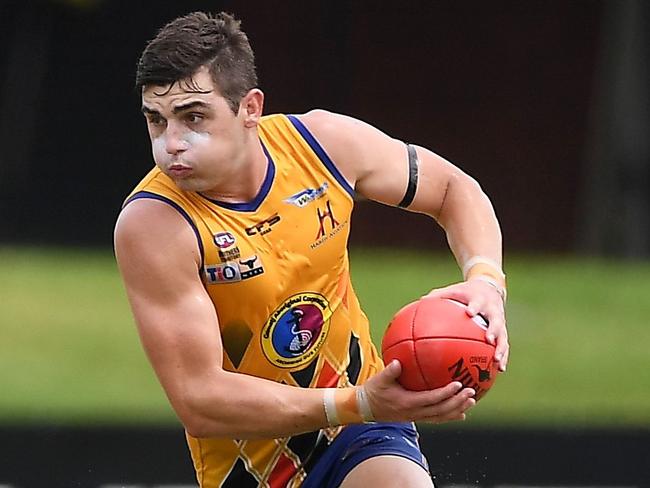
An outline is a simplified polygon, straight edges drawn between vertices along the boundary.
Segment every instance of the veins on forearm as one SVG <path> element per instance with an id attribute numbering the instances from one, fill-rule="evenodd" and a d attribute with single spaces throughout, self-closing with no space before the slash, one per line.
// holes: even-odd
<path id="1" fill-rule="evenodd" d="M 442 198 L 441 203 L 439 207 L 438 212 L 433 215 L 434 219 L 437 221 L 439 221 L 444 209 L 447 200 L 447 196 L 450 188 L 451 180 L 448 180 L 445 185 L 444 192 Z"/>

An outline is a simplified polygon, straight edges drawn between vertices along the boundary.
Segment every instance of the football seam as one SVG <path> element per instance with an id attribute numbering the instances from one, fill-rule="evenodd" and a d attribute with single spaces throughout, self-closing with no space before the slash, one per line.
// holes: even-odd
<path id="1" fill-rule="evenodd" d="M 488 345 L 495 347 L 486 341 L 478 339 L 471 338 L 459 336 L 422 336 L 424 337 L 413 338 L 412 341 L 421 340 L 433 340 L 444 339 L 461 340 L 466 341 L 475 342 Z M 404 341 L 399 341 L 402 342 Z"/>
<path id="2" fill-rule="evenodd" d="M 476 342 L 481 344 L 485 344 L 495 347 L 488 342 L 483 340 L 465 337 L 459 336 L 423 336 L 418 338 L 412 337 L 406 338 L 392 343 L 389 347 L 390 348 L 408 341 L 415 342 L 422 340 L 437 340 L 441 339 L 460 340 L 472 342 Z"/>
<path id="3" fill-rule="evenodd" d="M 418 356 L 415 337 L 414 330 L 416 319 L 421 303 L 422 302 L 418 302 L 418 306 L 416 308 L 412 318 L 411 325 L 411 336 L 413 351 L 413 353 L 418 370 L 419 375 L 426 386 L 428 390 L 431 390 L 430 384 L 428 382 L 423 372 Z"/>

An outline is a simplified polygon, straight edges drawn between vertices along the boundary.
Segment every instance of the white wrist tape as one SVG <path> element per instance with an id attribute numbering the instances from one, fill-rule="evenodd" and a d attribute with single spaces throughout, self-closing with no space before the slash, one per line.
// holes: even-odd
<path id="1" fill-rule="evenodd" d="M 330 388 L 324 389 L 323 398 L 323 402 L 325 414 L 328 426 L 333 427 L 346 424 L 369 422 L 374 421 L 374 416 L 371 409 L 365 388 L 362 385 L 357 387 L 335 388 Z"/>
<path id="2" fill-rule="evenodd" d="M 505 279 L 505 275 L 502 270 L 501 266 L 494 260 L 483 256 L 478 255 L 472 257 L 465 262 L 462 269 L 463 278 L 466 279 L 471 268 L 478 264 L 485 264 L 493 268 L 501 277 Z"/>
<path id="3" fill-rule="evenodd" d="M 369 402 L 364 386 L 359 386 L 356 391 L 356 397 L 357 403 L 361 417 L 364 422 L 373 422 L 375 419 L 371 408 Z"/>
<path id="4" fill-rule="evenodd" d="M 339 420 L 335 402 L 335 396 L 336 388 L 325 388 L 324 391 L 323 401 L 326 419 L 328 424 L 328 426 L 332 427 L 340 425 L 340 420 Z"/>

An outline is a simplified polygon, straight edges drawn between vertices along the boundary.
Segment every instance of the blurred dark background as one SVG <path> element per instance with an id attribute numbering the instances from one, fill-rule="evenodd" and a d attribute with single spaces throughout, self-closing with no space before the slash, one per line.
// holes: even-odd
<path id="1" fill-rule="evenodd" d="M 493 200 L 502 224 L 507 250 L 582 252 L 637 257 L 650 255 L 650 183 L 648 139 L 648 31 L 650 7 L 641 0 L 516 1 L 408 2 L 356 1 L 299 2 L 207 1 L 166 2 L 102 0 L 4 1 L 0 10 L 0 243 L 51 243 L 110 246 L 113 224 L 122 200 L 152 163 L 144 122 L 139 112 L 139 96 L 133 88 L 135 64 L 144 46 L 160 26 L 176 16 L 196 9 L 229 11 L 241 18 L 256 53 L 262 90 L 267 94 L 266 112 L 301 112 L 320 107 L 360 117 L 394 136 L 429 147 L 476 177 Z M 351 242 L 443 246 L 444 240 L 435 226 L 422 225 L 422 216 L 408 215 L 367 202 L 359 203 Z"/>

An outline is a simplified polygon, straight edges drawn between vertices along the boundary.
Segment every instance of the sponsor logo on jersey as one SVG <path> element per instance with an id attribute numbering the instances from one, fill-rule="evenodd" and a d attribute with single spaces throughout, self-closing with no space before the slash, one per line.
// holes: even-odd
<path id="1" fill-rule="evenodd" d="M 331 202 L 328 200 L 326 204 L 326 208 L 321 211 L 321 208 L 317 208 L 317 213 L 319 224 L 319 230 L 315 240 L 317 240 L 326 235 L 326 224 L 328 220 L 329 222 L 330 231 L 339 226 L 339 222 L 335 218 L 333 211 L 331 207 Z"/>
<path id="2" fill-rule="evenodd" d="M 214 234 L 213 239 L 216 246 L 221 249 L 225 249 L 231 247 L 236 243 L 235 238 L 232 233 L 228 232 L 221 232 Z"/>
<path id="3" fill-rule="evenodd" d="M 242 280 L 244 280 L 264 273 L 264 269 L 257 255 L 244 259 L 239 259 L 238 262 Z"/>
<path id="4" fill-rule="evenodd" d="M 236 240 L 232 233 L 224 231 L 214 234 L 213 240 L 218 249 L 218 253 L 221 260 L 224 263 L 237 260 L 240 256 L 240 252 L 239 247 L 235 245 Z"/>
<path id="5" fill-rule="evenodd" d="M 327 182 L 325 182 L 318 188 L 308 188 L 301 191 L 291 196 L 284 200 L 285 203 L 292 204 L 297 206 L 301 208 L 304 207 L 311 202 L 317 199 L 322 197 L 326 192 L 328 188 Z"/>
<path id="6" fill-rule="evenodd" d="M 341 223 L 336 218 L 330 201 L 328 200 L 324 206 L 319 205 L 316 210 L 318 226 L 317 234 L 314 242 L 310 244 L 310 249 L 315 249 L 325 243 L 329 239 L 335 236 L 342 229 L 347 225 L 347 220 Z"/>
<path id="7" fill-rule="evenodd" d="M 240 258 L 241 254 L 239 249 L 237 246 L 231 247 L 233 248 L 223 250 L 219 249 L 218 254 L 222 262 L 229 262 L 234 261 Z"/>
<path id="8" fill-rule="evenodd" d="M 238 282 L 260 275 L 264 273 L 264 268 L 259 257 L 255 255 L 244 259 L 239 259 L 218 264 L 213 264 L 204 266 L 205 277 L 208 284 L 218 284 Z"/>
<path id="9" fill-rule="evenodd" d="M 291 296 L 286 300 L 271 314 L 262 330 L 261 336 L 262 348 L 265 356 L 273 364 L 278 367 L 287 369 L 301 367 L 314 359 L 320 350 L 328 334 L 331 314 L 328 300 L 323 296 L 316 293 L 305 292 Z"/>
<path id="10" fill-rule="evenodd" d="M 276 212 L 275 214 L 264 220 L 255 224 L 252 226 L 245 229 L 247 235 L 253 236 L 257 234 L 262 235 L 271 232 L 273 226 L 277 224 L 281 219 L 280 215 Z"/>

